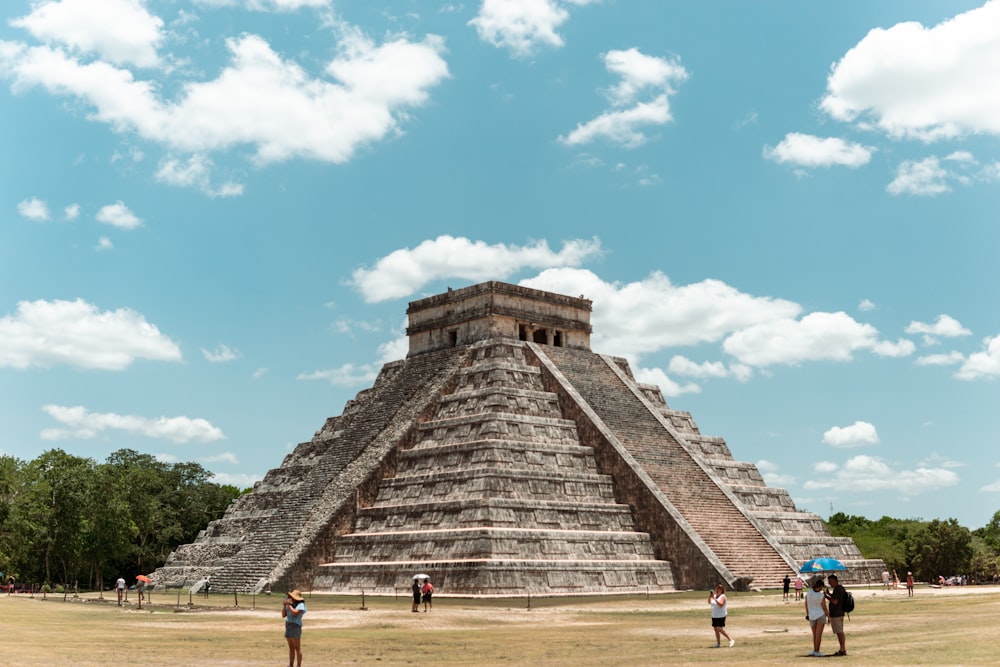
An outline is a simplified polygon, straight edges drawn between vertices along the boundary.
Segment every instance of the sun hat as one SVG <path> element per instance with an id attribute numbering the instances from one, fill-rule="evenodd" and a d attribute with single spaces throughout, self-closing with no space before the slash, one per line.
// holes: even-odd
<path id="1" fill-rule="evenodd" d="M 290 598 L 297 602 L 303 601 L 302 593 L 297 589 L 292 591 L 287 594 Z"/>

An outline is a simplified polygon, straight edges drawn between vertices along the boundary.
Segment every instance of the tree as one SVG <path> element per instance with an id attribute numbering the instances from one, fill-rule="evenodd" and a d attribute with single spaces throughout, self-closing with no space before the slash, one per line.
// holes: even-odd
<path id="1" fill-rule="evenodd" d="M 945 521 L 933 520 L 927 526 L 910 537 L 907 544 L 907 551 L 917 577 L 925 580 L 935 580 L 939 577 L 967 573 L 973 552 L 971 531 L 957 523 L 957 519 L 951 518 Z"/>

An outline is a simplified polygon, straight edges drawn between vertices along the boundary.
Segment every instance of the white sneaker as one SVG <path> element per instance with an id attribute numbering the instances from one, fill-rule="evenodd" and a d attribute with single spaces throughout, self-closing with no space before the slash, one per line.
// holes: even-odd
<path id="1" fill-rule="evenodd" d="M 733 647 L 735 643 L 735 640 L 731 639 L 730 639 L 729 643 L 729 647 Z"/>
<path id="2" fill-rule="evenodd" d="M 817 657 L 824 657 L 826 656 L 822 652 L 814 651 L 810 653 L 810 656 Z"/>

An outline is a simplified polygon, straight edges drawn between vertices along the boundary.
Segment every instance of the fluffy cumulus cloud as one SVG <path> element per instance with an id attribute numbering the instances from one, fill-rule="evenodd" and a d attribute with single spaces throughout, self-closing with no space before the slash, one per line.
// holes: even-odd
<path id="1" fill-rule="evenodd" d="M 746 294 L 720 281 L 710 279 L 688 285 L 674 285 L 666 275 L 657 272 L 640 281 L 628 283 L 607 283 L 587 269 L 547 269 L 534 278 L 521 281 L 524 286 L 566 294 L 581 294 L 594 301 L 593 324 L 593 348 L 633 359 L 669 347 L 717 343 L 731 332 L 760 323 L 798 315 L 801 306 L 789 301 Z"/>
<path id="2" fill-rule="evenodd" d="M 376 378 L 383 365 L 389 362 L 405 358 L 408 351 L 409 342 L 406 335 L 402 335 L 378 347 L 378 359 L 375 363 L 367 364 L 358 364 L 348 363 L 336 368 L 320 370 L 299 374 L 296 379 L 301 380 L 321 380 L 326 381 L 333 385 L 347 386 L 370 385 Z"/>
<path id="3" fill-rule="evenodd" d="M 810 168 L 815 167 L 844 166 L 855 168 L 868 164 L 874 149 L 857 143 L 850 143 L 840 138 L 832 137 L 823 138 L 801 133 L 788 133 L 782 141 L 775 147 L 766 146 L 763 151 L 764 157 L 775 162 Z"/>
<path id="4" fill-rule="evenodd" d="M 894 195 L 908 194 L 921 195 L 938 195 L 952 190 L 948 182 L 950 175 L 948 171 L 942 167 L 938 158 L 933 156 L 917 161 L 904 161 L 897 168 L 896 177 L 886 187 L 886 191 Z"/>
<path id="5" fill-rule="evenodd" d="M 205 359 L 212 363 L 221 363 L 235 360 L 239 358 L 239 352 L 222 343 L 213 350 L 202 348 L 201 351 Z"/>
<path id="6" fill-rule="evenodd" d="M 331 5 L 331 0 L 194 0 L 199 4 L 216 7 L 244 7 L 249 10 L 258 11 L 293 11 L 305 8 L 323 8 Z"/>
<path id="7" fill-rule="evenodd" d="M 945 314 L 941 314 L 935 323 L 925 323 L 916 321 L 912 321 L 907 327 L 905 331 L 910 334 L 922 334 L 933 340 L 942 337 L 957 337 L 968 336 L 972 334 L 970 330 L 961 325 L 959 321 Z"/>
<path id="8" fill-rule="evenodd" d="M 128 309 L 101 312 L 93 305 L 79 299 L 75 301 L 21 301 L 15 314 L 0 318 L 0 366 L 21 369 L 67 365 L 90 369 L 117 370 L 125 369 L 138 359 L 161 361 L 180 361 L 182 357 L 179 347 L 140 314 Z"/>
<path id="9" fill-rule="evenodd" d="M 164 158 L 160 163 L 155 176 L 158 181 L 171 185 L 183 187 L 194 187 L 210 197 L 225 197 L 242 195 L 244 190 L 241 184 L 229 182 L 216 186 L 212 182 L 213 161 L 204 154 L 194 154 L 184 158 L 172 157 Z"/>
<path id="10" fill-rule="evenodd" d="M 675 355 L 670 360 L 668 369 L 672 374 L 696 378 L 733 378 L 741 382 L 747 382 L 752 376 L 754 371 L 751 367 L 741 364 L 732 364 L 728 366 L 722 362 L 707 362 L 697 363 L 681 355 Z"/>
<path id="11" fill-rule="evenodd" d="M 481 39 L 497 47 L 506 48 L 516 57 L 527 57 L 543 46 L 559 48 L 564 45 L 563 39 L 556 31 L 569 17 L 569 12 L 554 0 L 483 0 L 477 16 L 468 22 L 475 29 Z"/>
<path id="12" fill-rule="evenodd" d="M 610 51 L 603 56 L 608 71 L 618 76 L 620 81 L 606 92 L 612 105 L 612 109 L 589 121 L 580 124 L 567 135 L 558 137 L 559 141 L 569 146 L 583 145 L 602 140 L 628 147 L 634 147 L 647 142 L 646 128 L 664 125 L 672 120 L 669 99 L 675 92 L 675 84 L 685 80 L 689 75 L 677 58 L 667 59 L 646 55 L 634 49 Z"/>
<path id="13" fill-rule="evenodd" d="M 110 0 L 97 8 L 83 0 L 45 3 L 14 24 L 27 30 L 40 44 L 0 40 L 0 75 L 12 81 L 16 91 L 39 87 L 52 94 L 75 98 L 91 109 L 90 119 L 160 144 L 179 154 L 196 154 L 251 146 L 259 164 L 302 158 L 338 163 L 349 161 L 360 147 L 399 133 L 408 109 L 425 104 L 431 89 L 449 76 L 442 39 L 432 35 L 419 42 L 396 36 L 379 45 L 348 26 L 338 25 L 336 56 L 317 74 L 278 54 L 262 36 L 246 33 L 227 39 L 228 63 L 214 79 L 198 81 L 178 79 L 187 68 L 161 68 L 144 79 L 133 69 L 157 65 L 156 50 L 162 40 L 159 20 L 149 15 L 139 0 Z M 91 16 L 79 31 L 74 28 L 67 9 L 86 5 Z M 161 169 L 161 178 L 181 178 L 182 169 Z M 291 9 L 318 3 L 269 2 Z M 111 9 L 131 10 L 124 25 Z M 165 91 L 177 91 L 174 99 L 165 99 Z M 94 21 L 105 26 L 101 29 L 89 25 Z"/>
<path id="14" fill-rule="evenodd" d="M 971 134 L 1000 134 L 1000 96 L 996 95 L 996 82 L 1000 74 L 1000 2 L 993 0 L 930 28 L 912 21 L 872 30 L 833 66 L 827 82 L 827 92 L 820 107 L 835 119 L 872 126 L 894 137 L 912 137 L 927 140 Z"/>
<path id="15" fill-rule="evenodd" d="M 37 3 L 30 15 L 10 21 L 11 25 L 22 28 L 43 43 L 60 45 L 75 53 L 83 55 L 95 55 L 102 60 L 118 65 L 132 65 L 145 68 L 159 66 L 160 60 L 157 49 L 163 41 L 163 20 L 148 11 L 141 0 L 101 0 L 99 9 L 92 0 L 60 0 Z"/>
<path id="16" fill-rule="evenodd" d="M 359 268 L 353 272 L 352 283 L 369 303 L 412 295 L 430 281 L 443 278 L 454 278 L 475 282 L 493 279 L 503 279 L 522 269 L 539 269 L 555 266 L 576 266 L 601 252 L 600 241 L 574 240 L 565 242 L 558 252 L 552 251 L 544 240 L 524 246 L 493 244 L 448 236 L 441 236 L 436 239 L 425 241 L 414 248 L 397 250 L 378 260 L 372 268 Z"/>
<path id="17" fill-rule="evenodd" d="M 845 427 L 834 426 L 825 432 L 822 439 L 823 443 L 838 448 L 849 448 L 880 443 L 875 426 L 869 422 L 857 421 L 852 425 Z"/>
<path id="18" fill-rule="evenodd" d="M 180 444 L 192 441 L 203 442 L 211 442 L 225 438 L 224 433 L 205 419 L 193 419 L 186 417 L 168 417 L 149 418 L 130 415 L 120 415 L 112 413 L 98 413 L 92 412 L 81 406 L 69 406 L 45 405 L 43 410 L 61 424 L 60 428 L 47 429 L 41 432 L 41 437 L 47 440 L 92 439 L 108 431 L 122 431 L 128 434 L 167 440 Z"/>
<path id="19" fill-rule="evenodd" d="M 849 459 L 841 466 L 831 462 L 819 462 L 813 467 L 822 477 L 806 481 L 802 487 L 807 490 L 827 490 L 840 492 L 864 492 L 887 491 L 895 492 L 904 497 L 911 497 L 924 493 L 958 485 L 959 477 L 955 472 L 946 468 L 921 465 L 912 470 L 895 469 L 881 458 L 865 455 L 859 455 Z"/>
<path id="20" fill-rule="evenodd" d="M 46 221 L 50 219 L 47 203 L 34 197 L 29 199 L 23 200 L 18 204 L 18 213 L 23 217 L 30 220 L 41 221 Z"/>
<path id="21" fill-rule="evenodd" d="M 875 327 L 869 324 L 858 322 L 843 312 L 815 312 L 798 319 L 776 319 L 750 326 L 735 332 L 724 341 L 723 346 L 726 352 L 737 358 L 740 362 L 757 367 L 764 367 L 776 364 L 796 364 L 808 361 L 824 360 L 843 361 L 850 360 L 856 351 L 867 350 L 881 356 L 897 357 L 912 354 L 916 347 L 911 341 L 903 339 L 896 342 L 881 340 Z"/>
<path id="22" fill-rule="evenodd" d="M 658 386 L 666 397 L 674 397 L 686 394 L 696 394 L 701 392 L 700 386 L 694 383 L 681 384 L 669 376 L 661 368 L 645 368 L 639 367 L 633 371 L 636 378 L 639 382 Z"/>
<path id="23" fill-rule="evenodd" d="M 970 354 L 956 373 L 955 377 L 962 380 L 974 380 L 1000 377 L 1000 335 L 985 339 L 983 351 Z"/>
<path id="24" fill-rule="evenodd" d="M 116 203 L 104 206 L 96 213 L 96 218 L 99 222 L 123 229 L 134 229 L 142 225 L 142 220 L 135 215 L 123 202 L 117 201 Z"/>

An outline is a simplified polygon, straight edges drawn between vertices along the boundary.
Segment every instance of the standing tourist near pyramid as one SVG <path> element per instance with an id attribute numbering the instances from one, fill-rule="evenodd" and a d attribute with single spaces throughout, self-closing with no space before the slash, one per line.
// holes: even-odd
<path id="1" fill-rule="evenodd" d="M 408 592 L 414 573 L 427 573 L 440 594 L 497 595 L 658 592 L 713 587 L 721 580 L 732 588 L 775 587 L 804 561 L 817 556 L 835 556 L 847 565 L 844 581 L 868 581 L 885 567 L 880 561 L 865 560 L 850 539 L 831 537 L 817 514 L 798 511 L 786 491 L 767 487 L 755 465 L 735 461 L 722 438 L 702 436 L 689 414 L 669 409 L 658 387 L 636 383 L 625 360 L 590 351 L 590 300 L 490 281 L 415 301 L 408 306 L 408 358 L 385 365 L 372 387 L 361 392 L 307 442 L 301 444 L 191 544 L 180 547 L 152 577 L 157 584 L 200 588 L 210 579 L 213 590 L 246 592 L 276 589 L 382 593 Z"/>

